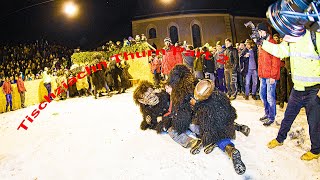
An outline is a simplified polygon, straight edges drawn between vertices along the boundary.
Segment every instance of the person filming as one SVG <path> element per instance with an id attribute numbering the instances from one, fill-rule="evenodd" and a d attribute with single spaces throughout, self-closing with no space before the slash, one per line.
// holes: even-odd
<path id="1" fill-rule="evenodd" d="M 291 92 L 290 96 L 283 120 L 282 120 L 280 129 L 276 138 L 269 142 L 267 146 L 271 149 L 282 145 L 294 121 L 303 106 L 306 110 L 307 119 L 309 127 L 309 134 L 311 142 L 311 150 L 301 156 L 301 160 L 309 161 L 320 157 L 320 105 L 319 101 L 320 91 L 320 57 L 318 51 L 320 43 L 320 33 L 314 32 L 307 29 L 305 34 L 299 37 L 295 37 L 287 35 L 283 38 L 283 42 L 279 44 L 275 44 L 264 40 L 263 42 L 262 49 L 277 57 L 281 58 L 290 57 L 290 62 L 292 75 L 292 79 L 294 86 Z"/>

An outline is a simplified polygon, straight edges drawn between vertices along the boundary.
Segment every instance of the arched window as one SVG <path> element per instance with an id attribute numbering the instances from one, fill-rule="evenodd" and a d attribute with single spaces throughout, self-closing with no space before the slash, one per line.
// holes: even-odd
<path id="1" fill-rule="evenodd" d="M 155 28 L 151 28 L 150 30 L 149 28 L 149 39 L 152 39 L 157 37 L 156 33 L 156 29 Z"/>
<path id="2" fill-rule="evenodd" d="M 171 26 L 169 29 L 170 33 L 170 37 L 173 44 L 175 44 L 178 40 L 179 42 L 178 31 L 178 30 L 176 26 Z"/>
<path id="3" fill-rule="evenodd" d="M 202 46 L 201 37 L 201 33 L 199 25 L 195 24 L 193 24 L 192 27 L 192 33 L 193 41 L 193 45 L 196 49 L 196 47 L 200 47 Z"/>

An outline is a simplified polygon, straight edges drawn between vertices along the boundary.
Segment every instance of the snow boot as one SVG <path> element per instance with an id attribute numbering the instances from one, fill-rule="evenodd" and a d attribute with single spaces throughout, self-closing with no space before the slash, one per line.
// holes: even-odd
<path id="1" fill-rule="evenodd" d="M 192 146 L 191 147 L 190 153 L 194 155 L 197 154 L 201 153 L 200 152 L 203 147 L 201 140 L 198 140 L 197 143 Z"/>
<path id="2" fill-rule="evenodd" d="M 312 152 L 308 151 L 308 152 L 302 155 L 300 159 L 302 160 L 309 161 L 313 160 L 314 159 L 318 159 L 320 156 L 320 154 L 313 154 Z"/>
<path id="3" fill-rule="evenodd" d="M 269 118 L 267 117 L 269 116 L 265 115 L 259 119 L 260 121 L 264 122 Z"/>
<path id="4" fill-rule="evenodd" d="M 14 111 L 11 105 L 10 107 L 10 111 Z"/>
<path id="5" fill-rule="evenodd" d="M 225 150 L 228 155 L 232 160 L 234 167 L 235 170 L 237 174 L 241 175 L 245 173 L 246 169 L 246 167 L 244 163 L 242 162 L 241 157 L 240 151 L 236 149 L 236 148 L 231 145 L 227 145 Z"/>
<path id="6" fill-rule="evenodd" d="M 246 136 L 248 136 L 250 133 L 250 128 L 249 127 L 245 125 L 241 125 L 240 130 L 240 132 L 244 134 Z"/>
<path id="7" fill-rule="evenodd" d="M 274 139 L 267 144 L 267 145 L 269 149 L 272 149 L 278 146 L 280 146 L 284 144 L 279 142 L 275 139 Z"/>
<path id="8" fill-rule="evenodd" d="M 6 112 L 8 112 L 8 106 L 6 106 Z"/>

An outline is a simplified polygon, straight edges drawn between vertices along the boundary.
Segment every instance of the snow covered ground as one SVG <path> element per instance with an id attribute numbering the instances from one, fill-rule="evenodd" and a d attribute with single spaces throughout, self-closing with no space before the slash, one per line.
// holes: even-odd
<path id="1" fill-rule="evenodd" d="M 91 180 L 122 179 L 126 180 L 133 179 L 222 179 L 260 179 L 265 180 L 304 179 L 309 180 L 320 179 L 320 160 L 314 160 L 310 162 L 303 162 L 299 158 L 308 149 L 310 144 L 309 139 L 303 147 L 296 147 L 293 141 L 286 140 L 284 146 L 271 150 L 266 147 L 267 142 L 276 137 L 279 126 L 275 124 L 266 129 L 258 119 L 264 113 L 260 101 L 246 101 L 240 98 L 233 102 L 238 112 L 238 123 L 247 124 L 251 129 L 251 134 L 247 137 L 237 131 L 236 147 L 240 150 L 243 160 L 247 167 L 247 171 L 244 175 L 240 176 L 235 173 L 231 162 L 225 154 L 218 149 L 207 155 L 203 152 L 197 155 L 191 155 L 188 150 L 175 143 L 168 135 L 158 135 L 152 131 L 140 131 L 139 126 L 142 118 L 138 108 L 132 101 L 132 92 L 120 95 L 115 95 L 111 98 L 103 97 L 97 100 L 92 97 L 69 99 L 65 101 L 53 102 L 44 110 L 40 114 L 38 118 L 32 123 L 27 131 L 22 129 L 16 130 L 25 116 L 30 115 L 36 106 L 30 107 L 12 112 L 0 114 L 0 180 L 14 179 L 21 180 Z M 301 125 L 307 128 L 307 122 L 303 111 L 293 126 Z M 278 111 L 278 120 L 282 119 L 284 111 Z"/>

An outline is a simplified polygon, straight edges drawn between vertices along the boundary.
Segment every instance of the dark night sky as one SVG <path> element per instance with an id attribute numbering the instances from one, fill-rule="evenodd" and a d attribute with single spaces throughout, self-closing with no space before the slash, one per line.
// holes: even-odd
<path id="1" fill-rule="evenodd" d="M 131 20 L 135 17 L 143 17 L 147 15 L 153 15 L 170 12 L 181 13 L 186 13 L 192 10 L 211 9 L 221 9 L 235 15 L 244 15 L 264 17 L 267 7 L 277 0 L 175 0 L 170 6 L 165 6 L 159 2 L 161 0 L 74 0 L 80 7 L 80 15 L 75 19 L 68 19 L 61 13 L 62 5 L 67 0 L 57 0 L 14 13 L 12 13 L 22 8 L 46 1 L 47 0 L 11 0 L 9 1 L 1 2 L 0 13 L 0 38 L 1 42 L 13 41 L 16 42 L 21 42 L 43 38 L 74 47 L 81 45 L 82 48 L 94 48 L 108 40 L 120 40 L 131 35 Z"/>

